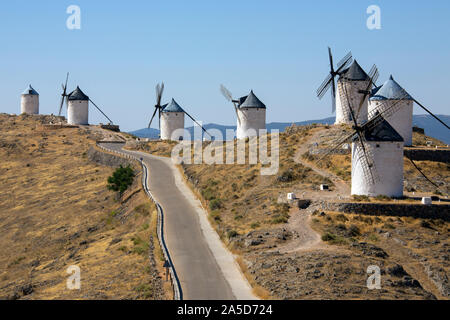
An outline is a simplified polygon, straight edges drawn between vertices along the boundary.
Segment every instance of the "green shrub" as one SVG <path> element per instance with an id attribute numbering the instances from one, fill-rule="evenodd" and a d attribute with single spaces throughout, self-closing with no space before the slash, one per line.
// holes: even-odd
<path id="1" fill-rule="evenodd" d="M 376 200 L 381 201 L 391 201 L 392 199 L 391 197 L 384 195 L 379 195 L 375 197 Z"/>
<path id="2" fill-rule="evenodd" d="M 222 208 L 223 206 L 222 201 L 219 199 L 214 199 L 210 201 L 209 206 L 211 210 L 217 210 Z"/>
<path id="3" fill-rule="evenodd" d="M 348 230 L 348 235 L 352 237 L 358 236 L 360 235 L 360 231 L 358 227 L 354 225 L 351 225 Z"/>
<path id="4" fill-rule="evenodd" d="M 214 221 L 219 222 L 221 221 L 220 213 L 217 211 L 215 210 L 211 212 L 210 216 Z"/>
<path id="5" fill-rule="evenodd" d="M 109 191 L 110 190 L 118 192 L 122 195 L 128 188 L 128 187 L 132 185 L 135 175 L 135 174 L 132 168 L 129 165 L 125 168 L 121 166 L 114 171 L 112 175 L 113 176 L 108 177 L 107 181 L 108 183 L 107 187 Z"/>
<path id="6" fill-rule="evenodd" d="M 339 214 L 336 216 L 336 220 L 341 222 L 345 222 L 349 220 L 348 219 L 344 214 Z"/>
<path id="7" fill-rule="evenodd" d="M 254 223 L 252 223 L 251 226 L 252 229 L 256 229 L 256 228 L 260 227 L 260 224 L 256 222 Z"/>
<path id="8" fill-rule="evenodd" d="M 208 188 L 203 189 L 201 192 L 202 196 L 205 200 L 210 201 L 216 198 L 216 195 L 214 190 L 208 187 Z"/>
<path id="9" fill-rule="evenodd" d="M 425 228 L 432 229 L 432 227 L 430 223 L 428 221 L 422 220 L 420 224 L 421 227 Z"/>
<path id="10" fill-rule="evenodd" d="M 349 242 L 344 238 L 329 232 L 326 233 L 321 236 L 322 241 L 323 241 L 338 245 L 341 244 L 345 244 Z"/>
<path id="11" fill-rule="evenodd" d="M 385 223 L 383 226 L 384 228 L 389 229 L 394 229 L 397 228 L 393 225 L 389 223 Z"/>
<path id="12" fill-rule="evenodd" d="M 321 238 L 323 240 L 321 241 L 325 241 L 327 242 L 332 241 L 336 239 L 336 236 L 333 234 L 328 232 L 324 234 L 323 234 Z"/>
<path id="13" fill-rule="evenodd" d="M 228 231 L 227 235 L 228 239 L 230 239 L 238 236 L 239 235 L 237 231 L 233 230 L 229 230 L 231 231 Z"/>
<path id="14" fill-rule="evenodd" d="M 364 195 L 354 195 L 352 196 L 354 201 L 359 202 L 370 202 L 370 198 L 368 196 Z"/>
<path id="15" fill-rule="evenodd" d="M 291 182 L 296 179 L 293 173 L 292 169 L 287 169 L 289 170 L 284 170 L 281 175 L 277 177 L 278 182 Z"/>
<path id="16" fill-rule="evenodd" d="M 144 299 L 148 299 L 153 297 L 153 288 L 148 284 L 141 284 L 143 285 L 139 285 L 135 290 L 139 293 L 141 294 Z"/>
<path id="17" fill-rule="evenodd" d="M 275 216 L 272 220 L 271 223 L 274 224 L 283 224 L 288 222 L 289 216 L 286 216 L 282 215 L 284 216 L 277 215 L 279 216 Z"/>

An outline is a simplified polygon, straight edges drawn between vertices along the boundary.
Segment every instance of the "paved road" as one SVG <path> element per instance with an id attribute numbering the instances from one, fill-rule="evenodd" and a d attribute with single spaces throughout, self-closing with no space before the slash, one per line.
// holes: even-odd
<path id="1" fill-rule="evenodd" d="M 235 300 L 234 295 L 206 241 L 202 232 L 198 215 L 192 204 L 181 192 L 177 186 L 172 169 L 167 160 L 144 153 L 139 153 L 149 170 L 149 177 L 148 186 L 158 203 L 162 206 L 165 217 L 165 231 L 166 243 L 182 286 L 183 298 L 187 300 L 198 300 L 202 299 L 213 300 Z M 121 150 L 123 144 L 102 144 L 107 148 L 136 155 L 136 152 Z"/>

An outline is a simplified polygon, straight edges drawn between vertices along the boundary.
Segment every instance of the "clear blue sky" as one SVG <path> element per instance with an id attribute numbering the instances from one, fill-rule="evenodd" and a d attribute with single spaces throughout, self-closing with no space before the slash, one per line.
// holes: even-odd
<path id="1" fill-rule="evenodd" d="M 0 112 L 18 113 L 21 93 L 30 82 L 40 94 L 41 113 L 57 113 L 61 85 L 68 70 L 72 74 L 68 85 L 72 91 L 77 84 L 125 131 L 146 127 L 154 106 L 154 88 L 157 82 L 164 81 L 166 85 L 165 100 L 173 97 L 190 113 L 205 123 L 235 124 L 235 116 L 232 107 L 219 93 L 219 86 L 222 82 L 237 96 L 247 94 L 251 88 L 268 107 L 267 122 L 287 122 L 323 118 L 331 115 L 329 94 L 320 102 L 314 92 L 328 72 L 327 46 L 332 46 L 337 61 L 350 50 L 366 71 L 376 62 L 380 70 L 380 82 L 386 80 L 391 73 L 402 86 L 436 113 L 449 114 L 450 70 L 450 0 L 421 1 L 381 1 L 373 0 L 337 1 L 259 0 L 195 1 L 102 1 L 98 0 L 18 1 L 1 1 L 0 8 L 0 35 L 2 46 L 0 52 Z M 373 3 L 381 7 L 382 29 L 371 31 L 366 28 L 366 8 Z M 81 7 L 81 30 L 66 29 L 67 7 L 73 4 Z M 96 110 L 91 109 L 90 122 L 97 123 L 104 120 Z M 423 113 L 416 107 L 415 113 Z"/>

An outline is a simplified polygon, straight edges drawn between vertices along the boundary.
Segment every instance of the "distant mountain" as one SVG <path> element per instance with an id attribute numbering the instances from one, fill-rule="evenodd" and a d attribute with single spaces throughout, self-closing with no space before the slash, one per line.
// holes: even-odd
<path id="1" fill-rule="evenodd" d="M 450 131 L 441 124 L 430 115 L 413 115 L 413 125 L 420 127 L 425 129 L 425 134 L 432 137 L 440 140 L 450 145 Z M 319 120 L 311 120 L 299 122 L 287 122 L 283 123 L 279 122 L 274 122 L 267 124 L 267 129 L 269 130 L 277 129 L 281 132 L 293 124 L 298 125 L 306 125 L 315 123 L 320 124 L 333 124 L 335 120 L 335 117 L 331 117 Z M 146 128 L 134 131 L 129 133 L 141 138 L 148 138 L 155 139 L 159 137 L 159 130 L 151 128 L 149 129 Z M 227 129 L 236 130 L 236 126 L 228 126 L 211 123 L 204 126 L 206 130 L 215 129 L 221 131 L 224 138 Z M 438 115 L 439 118 L 447 124 L 450 124 L 450 116 L 444 115 Z M 188 127 L 187 129 L 193 137 L 194 131 L 194 127 Z"/>
<path id="2" fill-rule="evenodd" d="M 440 123 L 430 115 L 413 115 L 413 125 L 420 127 L 425 129 L 425 133 L 426 135 L 437 139 L 442 141 L 447 144 L 450 144 L 450 130 L 446 128 Z M 438 115 L 436 116 L 445 123 L 450 126 L 450 116 L 446 115 Z"/>
<path id="3" fill-rule="evenodd" d="M 137 137 L 155 139 L 159 137 L 159 131 L 158 129 L 148 128 L 145 128 L 134 131 L 129 132 L 127 132 Z"/>

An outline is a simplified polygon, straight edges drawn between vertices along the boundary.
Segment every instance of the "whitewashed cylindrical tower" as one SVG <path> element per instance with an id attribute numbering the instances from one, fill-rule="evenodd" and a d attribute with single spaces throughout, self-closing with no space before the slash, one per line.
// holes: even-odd
<path id="1" fill-rule="evenodd" d="M 29 85 L 29 87 L 22 93 L 21 98 L 21 113 L 30 114 L 39 114 L 39 96 L 38 92 L 33 89 L 31 85 Z"/>
<path id="2" fill-rule="evenodd" d="M 184 110 L 180 107 L 174 99 L 161 111 L 160 128 L 161 140 L 168 140 L 179 141 L 184 139 L 183 135 L 179 131 L 175 133 L 176 130 L 180 129 L 184 129 L 185 121 L 185 114 Z"/>
<path id="3" fill-rule="evenodd" d="M 266 129 L 266 107 L 254 94 L 252 90 L 243 103 L 239 105 L 237 113 L 238 117 L 237 126 L 237 134 L 236 132 L 237 139 L 242 139 L 253 136 L 259 136 L 259 130 Z"/>
<path id="4" fill-rule="evenodd" d="M 73 92 L 69 94 L 68 99 L 68 108 L 67 112 L 68 116 L 68 124 L 73 125 L 89 125 L 89 119 L 88 117 L 89 113 L 89 97 L 84 94 L 81 89 L 77 85 L 77 87 Z"/>
<path id="5" fill-rule="evenodd" d="M 367 74 L 355 60 L 349 68 L 342 73 L 337 83 L 336 98 L 336 120 L 335 124 L 354 124 L 351 115 L 347 108 L 351 106 L 359 124 L 367 121 L 368 113 L 368 94 L 364 101 L 358 115 L 358 109 L 364 94 L 358 91 L 365 91 L 369 89 L 370 78 Z"/>
<path id="6" fill-rule="evenodd" d="M 391 114 L 388 111 L 386 119 L 393 128 L 403 137 L 405 146 L 412 146 L 412 131 L 413 109 L 413 98 L 395 81 L 391 75 L 390 79 L 383 84 L 383 86 L 374 93 L 369 100 L 369 108 L 368 106 L 369 113 L 372 117 L 376 115 L 376 111 L 382 112 L 388 108 L 392 107 L 395 112 Z"/>
<path id="7" fill-rule="evenodd" d="M 363 133 L 367 142 L 364 143 L 369 160 L 369 162 L 362 160 L 364 152 L 359 140 L 355 140 L 352 145 L 352 182 L 351 191 L 352 195 L 363 195 L 373 197 L 382 195 L 394 198 L 399 198 L 403 196 L 403 148 L 404 146 L 403 139 L 387 121 L 383 120 L 377 127 Z M 373 180 L 368 176 L 369 170 L 373 175 Z M 373 164 L 372 169 L 367 168 L 368 163 Z"/>

